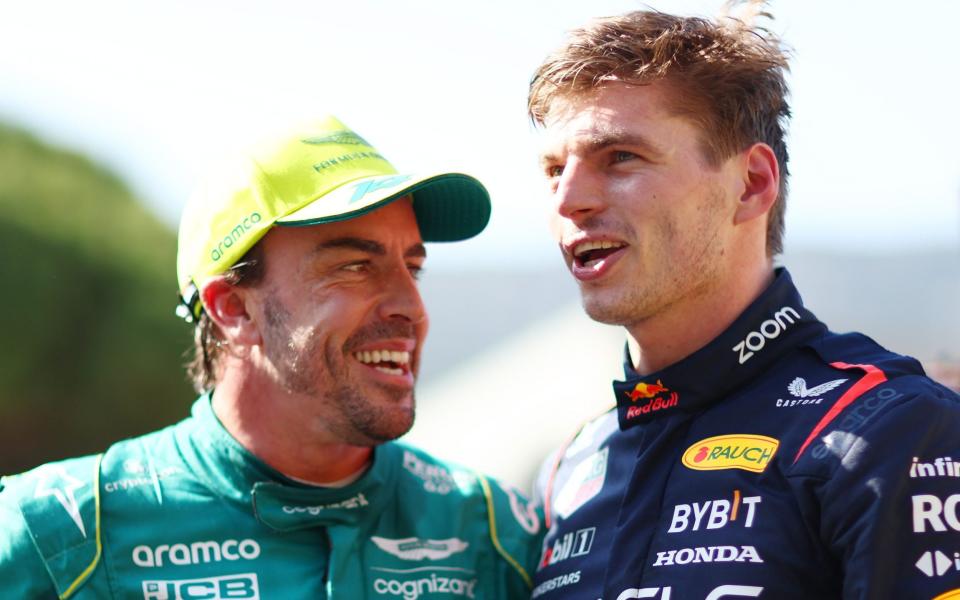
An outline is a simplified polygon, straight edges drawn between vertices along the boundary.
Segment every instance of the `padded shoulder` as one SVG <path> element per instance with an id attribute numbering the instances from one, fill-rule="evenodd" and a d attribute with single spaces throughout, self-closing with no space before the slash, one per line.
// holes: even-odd
<path id="1" fill-rule="evenodd" d="M 531 503 L 515 488 L 502 485 L 479 474 L 478 479 L 483 490 L 487 504 L 491 541 L 498 552 L 511 567 L 516 571 L 528 588 L 532 588 L 532 574 L 535 570 L 542 533 L 540 516 L 535 506 Z"/>
<path id="2" fill-rule="evenodd" d="M 101 554 L 99 507 L 99 467 L 102 454 L 46 464 L 20 475 L 5 479 L 3 492 L 8 508 L 15 505 L 21 514 L 23 523 L 59 597 L 67 598 L 77 590 L 95 569 Z"/>
<path id="3" fill-rule="evenodd" d="M 533 587 L 530 575 L 534 569 L 539 551 L 541 520 L 537 511 L 520 492 L 474 471 L 440 460 L 417 448 L 397 442 L 402 458 L 403 477 L 414 477 L 426 491 L 451 499 L 458 498 L 462 501 L 469 498 L 483 503 L 491 543 L 502 558 L 519 576 L 528 587 Z"/>
<path id="4" fill-rule="evenodd" d="M 923 368 L 916 359 L 889 351 L 871 338 L 861 333 L 852 333 L 838 334 L 830 333 L 810 344 L 824 362 L 831 364 L 839 362 L 849 364 L 869 364 L 883 371 L 888 379 L 909 375 L 924 375 Z"/>

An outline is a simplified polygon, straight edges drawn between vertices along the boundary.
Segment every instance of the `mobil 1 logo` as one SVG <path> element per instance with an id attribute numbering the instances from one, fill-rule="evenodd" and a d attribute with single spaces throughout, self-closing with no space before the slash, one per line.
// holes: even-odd
<path id="1" fill-rule="evenodd" d="M 540 568 L 555 564 L 570 558 L 586 555 L 590 553 L 597 527 L 589 527 L 565 534 L 557 538 L 552 545 L 545 548 L 540 564 Z"/>

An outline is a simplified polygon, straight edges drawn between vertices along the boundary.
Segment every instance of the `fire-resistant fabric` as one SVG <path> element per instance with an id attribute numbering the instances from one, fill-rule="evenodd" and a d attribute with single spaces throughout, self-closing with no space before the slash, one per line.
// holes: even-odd
<path id="1" fill-rule="evenodd" d="M 729 328 L 704 348 L 660 372 L 638 378 L 628 355 L 624 365 L 626 380 L 613 383 L 617 407 L 583 427 L 578 436 L 552 459 L 538 481 L 549 523 L 531 597 L 539 600 L 578 599 L 732 600 L 742 598 L 786 600 L 888 600 L 960 598 L 960 395 L 928 379 L 916 360 L 889 352 L 863 334 L 834 334 L 804 307 L 787 271 L 779 270 L 775 281 Z"/>
<path id="2" fill-rule="evenodd" d="M 291 481 L 257 459 L 230 436 L 213 414 L 208 395 L 196 401 L 190 418 L 158 432 L 116 444 L 104 454 L 48 464 L 23 474 L 0 479 L 0 580 L 4 598 L 142 598 L 146 600 L 219 599 L 443 600 L 528 598 L 539 545 L 539 517 L 515 490 L 434 458 L 404 443 L 387 443 L 376 447 L 372 466 L 360 479 L 341 488 L 320 488 Z"/>

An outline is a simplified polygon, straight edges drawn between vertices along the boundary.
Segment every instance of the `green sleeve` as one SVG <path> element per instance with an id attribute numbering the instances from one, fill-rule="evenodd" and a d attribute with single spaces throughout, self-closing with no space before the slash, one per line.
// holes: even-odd
<path id="1" fill-rule="evenodd" d="M 19 508 L 16 477 L 0 478 L 0 582 L 3 582 L 4 598 L 56 600 L 58 596 L 30 534 Z"/>
<path id="2" fill-rule="evenodd" d="M 501 557 L 502 580 L 505 586 L 505 596 L 510 599 L 529 599 L 532 588 L 532 578 L 536 569 L 543 532 L 541 516 L 537 511 L 519 491 L 511 487 L 502 486 L 496 482 L 480 476 L 480 481 L 487 499 L 489 512 L 491 540 Z"/>

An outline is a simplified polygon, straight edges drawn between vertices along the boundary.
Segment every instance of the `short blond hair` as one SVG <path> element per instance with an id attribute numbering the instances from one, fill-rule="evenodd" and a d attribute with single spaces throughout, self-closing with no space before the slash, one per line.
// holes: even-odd
<path id="1" fill-rule="evenodd" d="M 777 158 L 781 175 L 778 197 L 770 211 L 767 232 L 767 252 L 771 257 L 782 252 L 788 171 L 788 154 L 785 141 L 786 123 L 789 118 L 788 89 L 784 74 L 788 67 L 788 52 L 777 37 L 765 29 L 726 16 L 716 21 L 693 17 L 681 17 L 654 11 L 635 11 L 623 15 L 598 19 L 570 33 L 566 43 L 543 62 L 531 81 L 528 99 L 528 113 L 536 125 L 543 125 L 555 101 L 589 93 L 613 80 L 642 86 L 664 79 L 672 92 L 670 108 L 678 115 L 688 119 L 700 129 L 703 154 L 709 164 L 716 166 L 724 160 L 758 142 L 768 143 Z"/>

